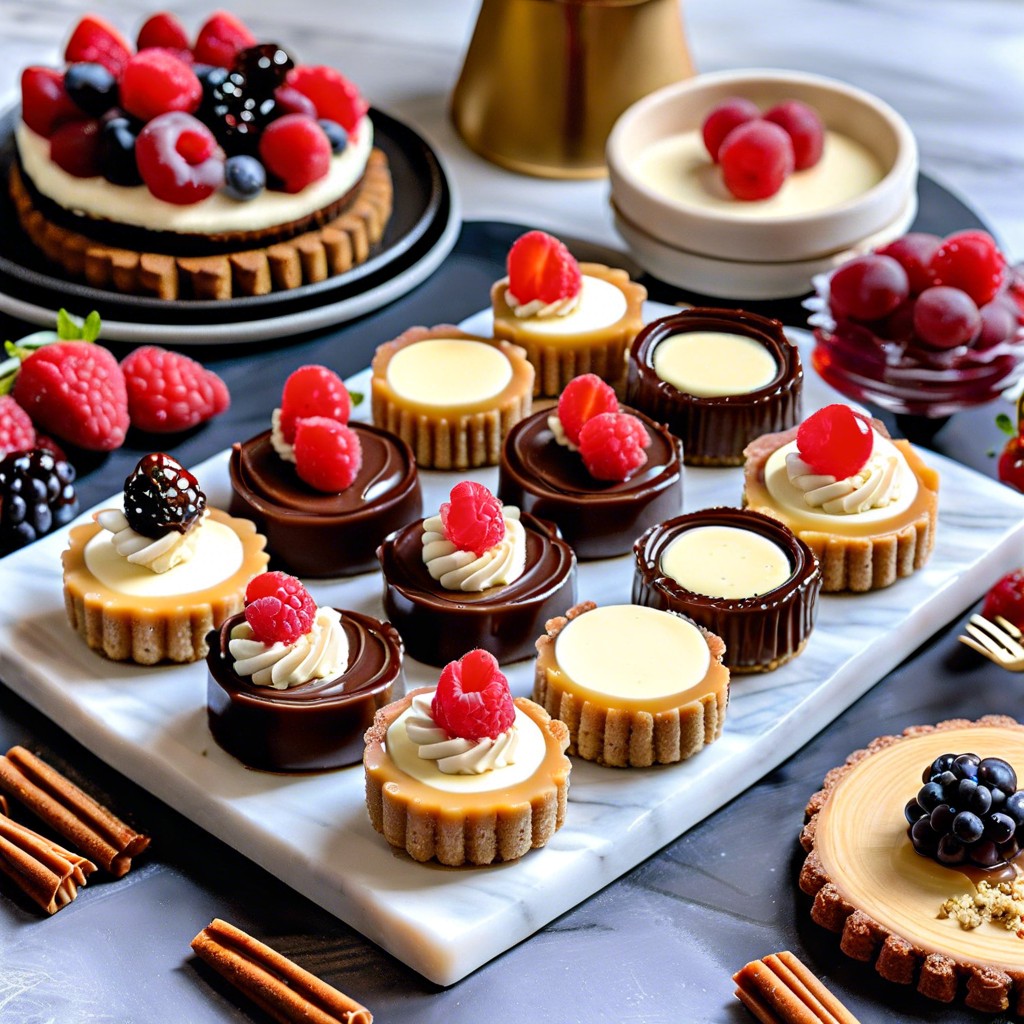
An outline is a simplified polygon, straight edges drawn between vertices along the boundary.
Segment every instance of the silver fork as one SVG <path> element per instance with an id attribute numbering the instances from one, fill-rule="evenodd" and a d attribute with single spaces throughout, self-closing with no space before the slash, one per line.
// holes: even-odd
<path id="1" fill-rule="evenodd" d="M 967 636 L 961 635 L 958 640 L 1009 671 L 1024 671 L 1024 647 L 1020 642 L 1024 637 L 1018 628 L 1002 616 L 995 616 L 995 621 L 991 621 L 976 613 L 971 617 L 966 627 Z"/>

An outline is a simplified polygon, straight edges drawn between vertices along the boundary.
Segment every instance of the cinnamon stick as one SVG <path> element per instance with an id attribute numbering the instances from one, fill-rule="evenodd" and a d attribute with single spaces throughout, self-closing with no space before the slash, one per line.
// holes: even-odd
<path id="1" fill-rule="evenodd" d="M 373 1017 L 369 1010 L 268 946 L 223 920 L 215 919 L 193 939 L 191 945 L 196 954 L 280 1024 L 372 1024 Z"/>
<path id="2" fill-rule="evenodd" d="M 0 870 L 47 913 L 51 915 L 76 898 L 78 887 L 86 884 L 87 877 L 96 870 L 96 865 L 89 860 L 63 848 L 28 828 L 13 821 L 5 815 L 0 815 Z"/>
<path id="3" fill-rule="evenodd" d="M 131 859 L 150 845 L 149 837 L 139 834 L 90 797 L 63 775 L 21 746 L 14 746 L 0 760 L 0 788 L 21 802 L 48 825 L 116 877 L 122 877 L 131 868 Z"/>
<path id="4" fill-rule="evenodd" d="M 792 952 L 784 951 L 747 964 L 732 977 L 737 984 L 736 995 L 761 1024 L 861 1024 L 858 1020 L 841 1002 Z"/>

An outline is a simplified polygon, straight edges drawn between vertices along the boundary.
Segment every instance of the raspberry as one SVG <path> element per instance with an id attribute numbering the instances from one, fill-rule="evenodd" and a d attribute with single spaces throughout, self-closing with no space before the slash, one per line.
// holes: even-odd
<path id="1" fill-rule="evenodd" d="M 793 170 L 795 161 L 793 145 L 788 133 L 778 125 L 759 119 L 744 123 L 732 130 L 721 144 L 719 156 L 725 186 L 734 197 L 747 201 L 765 199 L 777 193 Z"/>
<path id="2" fill-rule="evenodd" d="M 593 416 L 603 413 L 614 413 L 618 411 L 618 402 L 613 388 L 595 374 L 589 373 L 577 377 L 570 381 L 563 390 L 558 400 L 557 415 L 570 442 L 578 446 L 581 427 Z"/>
<path id="3" fill-rule="evenodd" d="M 190 50 L 189 38 L 186 30 L 178 18 L 170 12 L 160 12 L 151 16 L 140 28 L 137 40 L 137 47 L 139 51 L 149 48 L 156 47 L 174 50 Z"/>
<path id="4" fill-rule="evenodd" d="M 100 345 L 82 341 L 68 341 L 48 344 L 27 356 L 23 361 L 15 381 L 13 393 L 16 400 L 29 414 L 37 426 L 73 445 L 90 450 L 109 451 L 120 447 L 124 440 L 129 421 L 124 376 L 114 356 Z"/>
<path id="5" fill-rule="evenodd" d="M 206 508 L 206 496 L 195 477 L 172 457 L 158 451 L 143 457 L 124 483 L 124 514 L 133 530 L 145 536 L 157 538 L 171 532 L 186 533 L 201 516 Z"/>
<path id="6" fill-rule="evenodd" d="M 830 307 L 834 317 L 850 317 L 864 321 L 881 319 L 894 311 L 909 296 L 909 283 L 907 274 L 900 263 L 890 256 L 869 254 L 849 261 L 836 270 L 829 281 Z"/>
<path id="7" fill-rule="evenodd" d="M 100 121 L 96 120 L 66 122 L 55 129 L 50 138 L 50 158 L 59 167 L 73 176 L 85 178 L 99 176 L 101 171 Z"/>
<path id="8" fill-rule="evenodd" d="M 507 260 L 508 289 L 521 304 L 537 300 L 547 304 L 579 295 L 582 280 L 579 265 L 566 246 L 558 239 L 544 232 L 534 230 L 517 239 L 510 249 Z"/>
<path id="9" fill-rule="evenodd" d="M 794 168 L 798 171 L 813 167 L 820 160 L 824 146 L 825 127 L 817 111 L 809 105 L 798 100 L 788 100 L 770 109 L 763 115 L 765 120 L 776 124 L 783 128 L 790 137 L 794 152 Z"/>
<path id="10" fill-rule="evenodd" d="M 942 286 L 936 286 L 927 289 L 919 295 L 914 305 L 913 320 L 915 333 L 922 342 L 936 348 L 947 349 L 969 344 L 981 334 L 982 322 L 979 310 L 968 294 L 959 288 Z"/>
<path id="11" fill-rule="evenodd" d="M 115 75 L 119 77 L 131 54 L 130 45 L 114 27 L 104 20 L 94 15 L 85 15 L 77 25 L 68 42 L 65 52 L 65 63 L 89 62 L 102 64 Z"/>
<path id="12" fill-rule="evenodd" d="M 333 68 L 325 66 L 297 66 L 290 71 L 286 80 L 287 84 L 313 101 L 318 117 L 334 121 L 342 125 L 351 138 L 355 138 L 359 123 L 368 110 L 368 106 L 355 85 Z"/>
<path id="13" fill-rule="evenodd" d="M 899 262 L 907 274 L 911 295 L 916 295 L 934 284 L 930 267 L 931 261 L 942 241 L 937 235 L 921 232 L 911 232 L 874 251 L 879 255 L 889 256 Z"/>
<path id="14" fill-rule="evenodd" d="M 984 305 L 995 297 L 1004 279 L 1006 261 L 990 234 L 979 230 L 968 230 L 946 236 L 931 259 L 930 268 L 935 284 L 954 287 L 966 292 L 977 306 Z"/>
<path id="15" fill-rule="evenodd" d="M 297 475 L 316 490 L 328 493 L 337 493 L 343 491 L 353 483 L 362 465 L 362 454 L 359 436 L 350 427 L 325 417 L 310 417 L 297 420 L 294 444 Z"/>
<path id="16" fill-rule="evenodd" d="M 264 129 L 259 142 L 259 155 L 266 168 L 280 179 L 285 192 L 296 194 L 308 185 L 326 176 L 329 171 L 332 151 L 330 142 L 322 128 L 314 121 L 301 114 L 287 114 L 273 121 Z"/>
<path id="17" fill-rule="evenodd" d="M 760 117 L 759 108 L 750 100 L 738 97 L 732 97 L 717 105 L 706 117 L 702 126 L 702 136 L 705 146 L 714 162 L 718 163 L 721 144 L 729 133 L 737 126 Z"/>
<path id="18" fill-rule="evenodd" d="M 502 503 L 482 484 L 466 480 L 455 485 L 450 494 L 450 501 L 440 505 L 440 516 L 446 538 L 460 550 L 473 552 L 480 555 L 500 542 L 504 537 L 506 528 L 502 511 Z"/>
<path id="19" fill-rule="evenodd" d="M 128 113 L 145 122 L 170 111 L 183 111 L 190 114 L 197 110 L 203 95 L 201 83 L 190 66 L 169 52 L 159 49 L 147 49 L 131 57 L 124 68 L 120 85 L 121 104 Z"/>
<path id="20" fill-rule="evenodd" d="M 1024 569 L 1017 569 L 1005 575 L 991 587 L 985 598 L 981 613 L 984 617 L 992 619 L 999 614 L 1020 628 L 1024 627 Z"/>
<path id="21" fill-rule="evenodd" d="M 139 172 L 154 197 L 176 205 L 188 205 L 205 199 L 223 185 L 225 156 L 209 129 L 192 115 L 179 111 L 172 111 L 158 116 L 144 126 L 136 141 L 135 152 Z"/>
<path id="22" fill-rule="evenodd" d="M 314 417 L 325 417 L 347 425 L 351 411 L 351 398 L 341 378 L 326 366 L 310 364 L 299 368 L 289 375 L 283 388 L 280 413 L 280 426 L 285 440 L 289 443 L 294 442 L 296 421 L 301 418 Z"/>
<path id="23" fill-rule="evenodd" d="M 156 433 L 169 433 L 187 430 L 225 411 L 231 402 L 228 389 L 220 377 L 189 357 L 154 346 L 144 346 L 135 350 L 122 361 L 121 367 L 125 377 L 129 414 L 132 425 L 140 430 Z"/>
<path id="24" fill-rule="evenodd" d="M 282 572 L 276 571 L 259 574 L 251 580 L 245 594 L 245 617 L 258 640 L 266 644 L 283 643 L 292 643 L 311 629 L 317 612 L 316 604 L 298 579 Z"/>
<path id="25" fill-rule="evenodd" d="M 21 76 L 22 117 L 27 126 L 36 133 L 48 138 L 59 125 L 69 121 L 79 120 L 83 113 L 66 92 L 63 73 L 51 68 L 31 66 L 24 69 Z"/>
<path id="26" fill-rule="evenodd" d="M 435 723 L 451 737 L 479 740 L 487 738 L 494 739 L 511 727 L 515 719 L 515 707 L 506 678 L 500 670 L 495 656 L 482 649 L 476 649 L 443 667 L 431 706 L 431 713 Z"/>
<path id="27" fill-rule="evenodd" d="M 616 412 L 599 414 L 585 422 L 579 436 L 579 452 L 588 471 L 596 480 L 620 482 L 627 479 L 647 462 L 647 458 L 644 449 L 650 446 L 651 439 L 644 425 L 632 414 Z"/>
<path id="28" fill-rule="evenodd" d="M 247 27 L 231 14 L 221 11 L 211 16 L 200 30 L 193 51 L 196 62 L 227 68 L 231 68 L 239 51 L 255 44 L 256 40 Z"/>
<path id="29" fill-rule="evenodd" d="M 10 453 L 22 451 L 32 448 L 36 441 L 36 433 L 29 416 L 11 396 L 3 394 L 0 398 L 0 459 Z"/>
<path id="30" fill-rule="evenodd" d="M 845 479 L 855 474 L 866 464 L 873 447 L 873 432 L 868 418 L 845 405 L 834 404 L 825 407 L 803 421 L 798 429 L 797 446 L 801 459 L 817 473 Z"/>

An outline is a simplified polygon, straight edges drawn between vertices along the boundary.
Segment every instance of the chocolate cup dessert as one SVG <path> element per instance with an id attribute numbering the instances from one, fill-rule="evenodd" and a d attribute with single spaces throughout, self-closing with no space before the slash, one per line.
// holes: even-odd
<path id="1" fill-rule="evenodd" d="M 349 668 L 340 675 L 283 689 L 256 685 L 236 674 L 228 647 L 232 628 L 244 620 L 244 614 L 234 615 L 208 636 L 208 719 L 211 732 L 220 746 L 249 767 L 272 772 L 292 772 L 334 769 L 357 763 L 362 759 L 364 733 L 372 724 L 377 711 L 404 694 L 403 643 L 396 629 L 389 623 L 356 612 L 341 611 L 341 621 L 349 643 Z"/>
<path id="2" fill-rule="evenodd" d="M 721 507 L 681 515 L 648 530 L 634 545 L 635 562 L 632 595 L 633 603 L 682 614 L 724 639 L 726 649 L 723 663 L 734 673 L 770 672 L 801 652 L 813 629 L 822 579 L 818 562 L 807 545 L 778 520 L 752 510 Z M 750 531 L 777 545 L 789 559 L 790 575 L 782 585 L 757 596 L 741 598 L 710 597 L 687 589 L 662 569 L 662 557 L 668 545 L 687 530 L 709 526 L 723 526 Z"/>
<path id="3" fill-rule="evenodd" d="M 349 423 L 361 441 L 363 461 L 354 483 L 338 494 L 318 492 L 300 479 L 293 464 L 281 459 L 273 449 L 268 431 L 233 447 L 228 464 L 233 493 L 230 505 L 231 513 L 252 519 L 266 536 L 274 561 L 299 576 L 316 578 L 355 575 L 376 569 L 375 551 L 383 537 L 422 514 L 422 496 L 415 461 L 407 444 L 391 433 L 365 423 Z"/>
<path id="4" fill-rule="evenodd" d="M 524 513 L 521 517 L 526 536 L 526 564 L 523 574 L 513 583 L 479 592 L 447 591 L 431 577 L 422 559 L 423 520 L 418 520 L 386 538 L 377 553 L 384 576 L 384 604 L 387 615 L 400 632 L 410 656 L 428 664 L 441 667 L 478 647 L 491 652 L 502 665 L 534 656 L 536 639 L 544 630 L 545 622 L 576 603 L 576 556 L 554 526 Z"/>
<path id="5" fill-rule="evenodd" d="M 516 424 L 505 441 L 499 471 L 498 496 L 503 502 L 555 523 L 580 560 L 604 558 L 628 553 L 641 532 L 680 511 L 683 503 L 682 444 L 666 430 L 643 414 L 624 407 L 622 411 L 638 416 L 652 438 L 645 464 L 625 482 L 610 482 L 594 479 L 587 470 L 579 453 L 557 443 L 547 423 L 554 409 L 545 409 Z"/>
<path id="6" fill-rule="evenodd" d="M 792 427 L 800 421 L 803 372 L 797 348 L 786 338 L 781 322 L 741 311 L 696 307 L 651 322 L 637 335 L 629 353 L 626 401 L 665 426 L 683 441 L 685 462 L 689 465 L 741 465 L 744 448 L 753 438 Z M 659 376 L 654 367 L 654 352 L 660 343 L 673 336 L 691 332 L 719 332 L 747 337 L 763 345 L 775 361 L 777 373 L 767 384 L 745 393 L 714 396 L 698 396 L 682 391 Z"/>

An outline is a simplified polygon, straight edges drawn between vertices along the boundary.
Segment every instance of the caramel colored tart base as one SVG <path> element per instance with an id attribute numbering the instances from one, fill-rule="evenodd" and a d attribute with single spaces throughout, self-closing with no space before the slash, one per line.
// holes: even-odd
<path id="1" fill-rule="evenodd" d="M 630 279 L 626 271 L 595 263 L 580 263 L 581 274 L 599 279 L 617 287 L 626 298 L 626 309 L 620 318 L 610 324 L 593 330 L 556 336 L 536 328 L 537 318 L 517 317 L 505 298 L 509 279 L 505 278 L 493 284 L 491 293 L 495 336 L 521 346 L 536 371 L 533 395 L 557 397 L 569 381 L 582 374 L 593 373 L 614 386 L 624 384 L 626 351 L 643 326 L 642 305 L 647 297 L 646 288 Z"/>
<path id="2" fill-rule="evenodd" d="M 192 255 L 142 251 L 104 244 L 85 233 L 51 221 L 36 204 L 16 164 L 11 167 L 8 187 L 19 223 L 32 243 L 68 276 L 98 288 L 170 300 L 186 299 L 221 300 L 288 290 L 341 274 L 366 261 L 382 237 L 393 207 L 393 185 L 386 155 L 379 149 L 372 150 L 363 177 L 352 192 L 310 218 L 308 226 L 296 224 L 293 237 L 261 245 L 258 232 L 239 241 L 238 250 L 210 255 Z M 280 237 L 282 226 L 273 231 Z"/>
<path id="3" fill-rule="evenodd" d="M 533 698 L 554 717 L 567 725 L 570 737 L 569 754 L 604 765 L 618 767 L 642 767 L 679 762 L 693 756 L 721 735 L 729 697 L 729 671 L 722 663 L 724 645 L 720 638 L 699 627 L 710 651 L 710 662 L 705 677 L 692 692 L 646 701 L 623 695 L 620 699 L 588 692 L 582 684 L 569 678 L 558 664 L 555 648 L 558 635 L 574 619 L 598 607 L 592 602 L 584 602 L 546 623 L 545 634 L 538 639 Z M 622 643 L 629 644 L 629 637 L 621 637 Z"/>
<path id="4" fill-rule="evenodd" d="M 566 728 L 535 703 L 524 698 L 515 698 L 516 708 L 534 722 L 544 737 L 545 752 L 542 762 L 528 778 L 514 785 L 480 792 L 441 791 L 399 769 L 387 752 L 386 740 L 389 727 L 411 704 L 413 697 L 430 690 L 421 689 L 378 711 L 372 727 L 367 731 L 364 758 L 367 808 L 372 825 L 392 846 L 406 851 L 415 860 L 425 862 L 433 859 L 446 866 L 481 865 L 518 859 L 530 850 L 544 846 L 564 822 L 571 765 L 564 752 L 570 740 Z"/>
<path id="5" fill-rule="evenodd" d="M 210 519 L 234 531 L 242 545 L 241 563 L 230 576 L 208 588 L 177 595 L 140 597 L 110 588 L 89 570 L 85 556 L 86 544 L 102 530 L 95 522 L 71 528 L 68 547 L 63 554 L 65 607 L 71 627 L 83 638 L 89 647 L 112 660 L 151 665 L 164 661 L 191 662 L 204 658 L 208 650 L 207 635 L 229 616 L 242 611 L 247 582 L 267 568 L 268 557 L 264 550 L 265 540 L 251 521 L 231 517 L 218 509 L 209 509 Z"/>
<path id="6" fill-rule="evenodd" d="M 797 427 L 783 433 L 764 436 L 751 443 L 745 450 L 743 505 L 751 509 L 774 517 L 785 523 L 811 550 L 820 563 L 823 592 L 865 592 L 884 588 L 920 569 L 928 560 L 934 547 L 937 523 L 939 473 L 925 464 L 910 443 L 904 440 L 893 440 L 892 444 L 901 452 L 918 482 L 918 492 L 911 506 L 891 524 L 862 529 L 852 528 L 837 515 L 834 530 L 827 532 L 802 520 L 799 515 L 775 502 L 765 483 L 765 467 L 771 454 L 796 438 Z M 876 430 L 882 425 L 874 421 Z"/>
<path id="7" fill-rule="evenodd" d="M 947 898 L 973 891 L 977 879 L 999 880 L 999 872 L 967 872 L 958 867 L 946 867 L 913 851 L 902 806 L 920 789 L 922 769 L 942 753 L 972 751 L 983 757 L 1000 757 L 1018 765 L 1024 764 L 1024 727 L 1007 716 L 987 716 L 976 721 L 952 720 L 933 726 L 910 727 L 901 734 L 878 737 L 827 774 L 823 789 L 811 796 L 800 843 L 808 853 L 799 878 L 800 889 L 814 898 L 810 916 L 818 924 L 841 935 L 840 948 L 850 958 L 869 963 L 888 981 L 916 987 L 926 997 L 948 1003 L 961 998 L 970 1008 L 991 1013 L 1024 1013 L 1024 942 L 1013 932 L 989 922 L 965 931 L 951 918 L 938 918 L 939 907 Z"/>
<path id="8" fill-rule="evenodd" d="M 411 447 L 419 467 L 449 470 L 495 465 L 499 462 L 503 442 L 511 428 L 531 412 L 534 372 L 522 348 L 505 342 L 469 334 L 452 325 L 439 325 L 431 328 L 414 326 L 395 339 L 379 346 L 372 361 L 371 393 L 373 422 L 400 437 Z M 429 392 L 415 397 L 395 390 L 389 379 L 389 366 L 398 353 L 421 342 L 444 340 L 477 342 L 492 347 L 508 361 L 510 373 L 507 382 L 498 392 L 481 398 L 444 404 L 434 403 Z M 454 359 L 448 375 L 459 378 L 460 363 Z"/>

